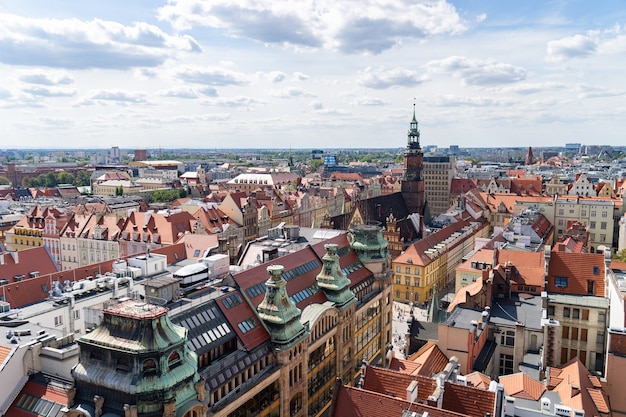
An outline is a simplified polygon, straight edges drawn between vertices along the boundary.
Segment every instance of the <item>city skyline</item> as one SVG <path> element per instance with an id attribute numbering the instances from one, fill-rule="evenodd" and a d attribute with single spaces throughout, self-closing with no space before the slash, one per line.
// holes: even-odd
<path id="1" fill-rule="evenodd" d="M 622 26 L 626 12 L 617 0 L 597 3 L 578 1 L 504 3 L 493 1 L 404 2 L 400 1 L 278 2 L 169 0 L 147 3 L 108 2 L 105 7 L 95 2 L 55 2 L 53 6 L 29 0 L 20 2 L 0 1 L 0 74 L 5 81 L 0 87 L 0 128 L 3 132 L 3 148 L 205 148 L 398 148 L 406 144 L 406 131 L 415 105 L 422 145 L 480 147 L 562 146 L 566 143 L 620 146 L 625 121 L 621 70 L 626 48 L 626 35 Z"/>

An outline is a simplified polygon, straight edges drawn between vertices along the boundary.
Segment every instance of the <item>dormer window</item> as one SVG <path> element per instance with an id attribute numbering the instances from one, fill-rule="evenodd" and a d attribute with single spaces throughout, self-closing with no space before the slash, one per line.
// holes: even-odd
<path id="1" fill-rule="evenodd" d="M 181 363 L 180 355 L 177 353 L 179 352 L 173 351 L 168 358 L 168 367 L 171 369 L 177 366 Z"/>
<path id="2" fill-rule="evenodd" d="M 125 372 L 129 372 L 131 369 L 130 364 L 128 358 L 119 358 L 117 361 L 116 367 L 116 371 Z"/>
<path id="3" fill-rule="evenodd" d="M 144 375 L 145 374 L 149 374 L 156 373 L 157 371 L 157 367 L 156 363 L 154 359 L 146 359 L 143 363 L 142 367 Z"/>

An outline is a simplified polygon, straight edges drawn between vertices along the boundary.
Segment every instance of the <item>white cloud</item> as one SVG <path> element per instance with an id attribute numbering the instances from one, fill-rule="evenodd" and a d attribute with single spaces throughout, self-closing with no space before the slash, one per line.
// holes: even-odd
<path id="1" fill-rule="evenodd" d="M 463 85 L 485 86 L 512 83 L 521 81 L 526 78 L 527 72 L 524 68 L 491 60 L 482 60 L 458 56 L 452 56 L 444 59 L 431 61 L 426 64 L 427 69 L 434 73 L 450 73 L 453 77 L 461 79 Z"/>
<path id="2" fill-rule="evenodd" d="M 47 97 L 71 97 L 76 95 L 76 90 L 69 88 L 50 87 L 44 86 L 30 86 L 22 88 L 23 92 L 36 96 Z"/>
<path id="3" fill-rule="evenodd" d="M 199 97 L 199 94 L 194 90 L 190 88 L 173 88 L 157 93 L 160 95 L 166 97 L 180 98 L 187 99 L 195 99 Z"/>
<path id="4" fill-rule="evenodd" d="M 316 94 L 312 92 L 300 88 L 294 87 L 290 87 L 280 90 L 274 90 L 270 91 L 269 95 L 273 97 L 280 98 L 287 98 L 310 97 L 316 97 Z"/>
<path id="5" fill-rule="evenodd" d="M 273 83 L 277 83 L 281 82 L 286 79 L 287 75 L 283 72 L 279 71 L 273 71 L 267 74 L 269 78 Z"/>
<path id="6" fill-rule="evenodd" d="M 228 36 L 249 38 L 267 44 L 288 45 L 311 48 L 325 48 L 350 53 L 361 52 L 380 53 L 406 41 L 425 39 L 434 35 L 455 34 L 465 31 L 466 27 L 453 5 L 443 0 L 407 2 L 392 0 L 347 0 L 339 2 L 328 0 L 309 0 L 305 2 L 295 2 L 288 0 L 277 0 L 269 2 L 260 2 L 252 0 L 216 0 L 209 2 L 198 0 L 169 0 L 167 5 L 159 9 L 159 18 L 170 22 L 175 28 L 182 30 L 203 26 L 224 30 Z"/>
<path id="7" fill-rule="evenodd" d="M 564 83 L 554 82 L 542 82 L 540 83 L 521 83 L 498 88 L 497 91 L 504 93 L 513 93 L 521 95 L 528 95 L 533 94 L 553 91 L 564 90 L 568 88 L 568 85 Z"/>
<path id="8" fill-rule="evenodd" d="M 486 107 L 510 105 L 514 104 L 514 100 L 503 99 L 499 99 L 491 97 L 480 96 L 476 97 L 469 97 L 471 96 L 464 97 L 450 94 L 448 95 L 441 95 L 434 99 L 431 103 L 436 106 L 445 107 L 462 107 L 466 106 L 473 107 Z"/>
<path id="9" fill-rule="evenodd" d="M 206 101 L 201 102 L 206 105 L 222 107 L 244 107 L 248 108 L 252 107 L 256 105 L 262 105 L 266 104 L 266 101 L 250 97 L 240 96 L 235 97 L 221 98 L 205 100 Z"/>
<path id="10" fill-rule="evenodd" d="M 386 69 L 384 66 L 374 68 L 368 67 L 364 70 L 359 72 L 357 79 L 357 83 L 362 86 L 375 89 L 386 89 L 392 87 L 405 87 L 418 85 L 428 80 L 427 76 L 418 74 L 417 72 L 408 70 L 403 68 Z"/>
<path id="11" fill-rule="evenodd" d="M 557 62 L 569 60 L 575 58 L 586 58 L 597 54 L 602 55 L 612 55 L 624 53 L 626 50 L 626 35 L 620 25 L 603 30 L 590 30 L 582 34 L 577 34 L 548 42 L 546 60 L 550 62 Z"/>
<path id="12" fill-rule="evenodd" d="M 300 72 L 294 72 L 292 75 L 292 80 L 297 81 L 305 81 L 309 79 L 310 77 L 310 76 L 304 73 Z"/>
<path id="13" fill-rule="evenodd" d="M 88 93 L 86 96 L 82 97 L 76 105 L 79 106 L 86 106 L 96 104 L 106 104 L 111 103 L 120 105 L 137 104 L 147 104 L 146 93 L 134 92 L 118 89 L 113 89 L 111 90 L 94 90 Z"/>
<path id="14" fill-rule="evenodd" d="M 200 84 L 212 86 L 222 86 L 235 85 L 239 86 L 249 84 L 251 81 L 250 77 L 246 74 L 219 67 L 184 66 L 177 68 L 174 72 L 174 77 L 188 83 Z"/>
<path id="15" fill-rule="evenodd" d="M 356 98 L 350 103 L 352 104 L 362 106 L 381 106 L 390 104 L 389 100 L 385 100 L 380 98 L 368 96 L 363 96 L 361 97 Z"/>
<path id="16" fill-rule="evenodd" d="M 170 36 L 157 27 L 146 23 L 134 23 L 131 27 L 116 22 L 94 19 L 88 22 L 76 19 L 37 19 L 8 14 L 0 14 L 0 62 L 11 65 L 58 67 L 77 69 L 99 68 L 116 69 L 127 69 L 135 67 L 152 67 L 160 65 L 167 59 L 181 52 L 201 52 L 201 47 L 192 37 L 185 35 Z"/>
<path id="17" fill-rule="evenodd" d="M 576 34 L 576 35 L 549 42 L 547 48 L 547 61 L 562 61 L 576 57 L 582 57 L 594 54 L 597 50 L 597 38 L 593 36 Z"/>
<path id="18" fill-rule="evenodd" d="M 65 85 L 69 85 L 75 82 L 74 78 L 68 73 L 64 71 L 60 71 L 35 69 L 31 70 L 22 71 L 18 77 L 18 80 L 24 83 L 44 85 L 48 86 Z"/>

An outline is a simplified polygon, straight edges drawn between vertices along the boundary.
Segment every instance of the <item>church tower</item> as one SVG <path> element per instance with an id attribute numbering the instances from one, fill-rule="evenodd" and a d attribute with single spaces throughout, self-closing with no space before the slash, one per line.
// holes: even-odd
<path id="1" fill-rule="evenodd" d="M 404 156 L 404 173 L 401 185 L 401 192 L 404 200 L 410 213 L 424 214 L 425 195 L 424 190 L 424 181 L 422 173 L 423 169 L 423 153 L 419 141 L 420 134 L 415 113 L 415 103 L 413 117 L 408 132 L 408 141 Z"/>

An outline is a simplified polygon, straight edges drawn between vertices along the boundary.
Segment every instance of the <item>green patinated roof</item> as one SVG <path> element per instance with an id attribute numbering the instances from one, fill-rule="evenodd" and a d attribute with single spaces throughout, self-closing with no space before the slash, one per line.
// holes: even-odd
<path id="1" fill-rule="evenodd" d="M 383 238 L 381 227 L 370 225 L 359 225 L 350 230 L 349 235 L 350 245 L 362 262 L 366 262 L 372 260 L 386 259 L 388 255 L 388 242 Z"/>
<path id="2" fill-rule="evenodd" d="M 322 257 L 323 265 L 321 270 L 316 278 L 318 286 L 325 294 L 328 299 L 336 304 L 334 305 L 341 310 L 344 310 L 356 301 L 356 297 L 350 289 L 350 281 L 341 269 L 339 262 L 339 257 L 337 253 L 338 248 L 338 244 L 325 244 L 326 254 Z"/>
<path id="3" fill-rule="evenodd" d="M 296 306 L 294 302 L 289 299 L 286 290 L 286 281 L 281 277 L 285 267 L 281 265 L 271 265 L 266 269 L 270 274 L 270 278 L 265 282 L 266 288 L 266 293 L 262 302 L 258 305 L 257 309 L 259 316 L 264 322 L 270 334 L 270 338 L 273 345 L 280 349 L 288 349 L 308 334 L 308 328 L 300 322 L 301 311 Z"/>

